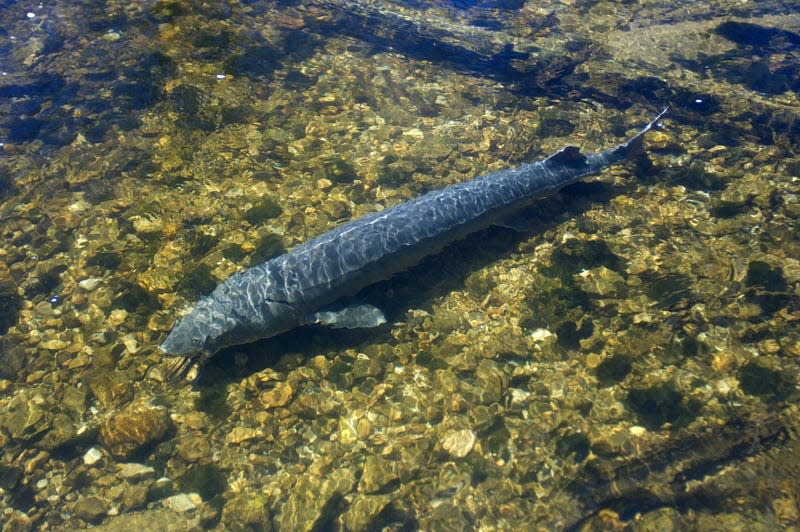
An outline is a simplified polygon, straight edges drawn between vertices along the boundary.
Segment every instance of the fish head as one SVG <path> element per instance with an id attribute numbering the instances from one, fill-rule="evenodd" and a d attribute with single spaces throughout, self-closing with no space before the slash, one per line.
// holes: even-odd
<path id="1" fill-rule="evenodd" d="M 262 299 L 256 312 L 247 302 L 252 300 L 245 297 L 229 297 L 229 292 L 224 286 L 216 290 L 211 296 L 199 301 L 191 312 L 179 320 L 160 347 L 163 352 L 173 358 L 167 372 L 173 376 L 186 375 L 192 367 L 198 368 L 218 351 L 229 346 L 247 343 L 279 334 L 297 326 L 300 322 L 297 311 L 287 303 L 266 299 Z"/>

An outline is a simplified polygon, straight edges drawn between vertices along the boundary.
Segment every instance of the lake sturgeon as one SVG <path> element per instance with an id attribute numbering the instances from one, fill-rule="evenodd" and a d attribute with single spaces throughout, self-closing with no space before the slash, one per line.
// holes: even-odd
<path id="1" fill-rule="evenodd" d="M 344 223 L 288 252 L 230 277 L 197 303 L 192 311 L 178 322 L 161 346 L 163 353 L 177 357 L 169 366 L 169 378 L 195 373 L 202 363 L 222 348 L 270 337 L 305 324 L 321 324 L 339 328 L 373 327 L 385 323 L 384 314 L 377 308 L 366 303 L 346 307 L 336 306 L 337 301 L 406 269 L 452 242 L 492 225 L 507 225 L 509 216 L 542 197 L 627 158 L 642 149 L 643 136 L 653 128 L 668 110 L 664 109 L 657 117 L 626 142 L 606 151 L 585 155 L 575 146 L 566 147 L 545 159 L 514 168 L 492 172 L 469 181 L 435 190 L 390 208 Z"/>

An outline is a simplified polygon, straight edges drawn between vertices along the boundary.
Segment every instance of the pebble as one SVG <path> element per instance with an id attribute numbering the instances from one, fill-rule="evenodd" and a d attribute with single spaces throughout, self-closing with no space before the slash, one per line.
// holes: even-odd
<path id="1" fill-rule="evenodd" d="M 100 442 L 117 458 L 124 459 L 130 456 L 140 449 L 162 439 L 170 428 L 172 423 L 168 412 L 166 408 L 149 404 L 143 400 L 138 400 L 124 408 L 115 415 L 108 417 L 101 427 L 100 432 Z"/>
<path id="2" fill-rule="evenodd" d="M 39 345 L 42 349 L 51 350 L 53 351 L 62 350 L 69 346 L 69 343 L 65 341 L 57 339 L 42 341 Z"/>
<path id="3" fill-rule="evenodd" d="M 83 459 L 84 464 L 91 466 L 97 463 L 103 456 L 101 452 L 96 447 L 92 447 L 84 454 Z"/>
<path id="4" fill-rule="evenodd" d="M 107 510 L 102 500 L 97 497 L 89 496 L 90 497 L 80 498 L 76 503 L 74 509 L 74 513 L 80 518 L 87 521 L 95 521 L 104 516 L 105 516 Z"/>
<path id="5" fill-rule="evenodd" d="M 473 448 L 476 438 L 475 434 L 469 429 L 448 431 L 442 440 L 442 446 L 452 457 L 462 458 L 466 456 Z"/>
<path id="6" fill-rule="evenodd" d="M 287 382 L 279 383 L 271 390 L 261 393 L 259 399 L 264 406 L 268 408 L 281 407 L 287 405 L 293 394 L 293 387 Z"/>
<path id="7" fill-rule="evenodd" d="M 163 505 L 175 512 L 182 513 L 196 509 L 202 501 L 201 497 L 196 493 L 190 493 L 188 494 L 183 493 L 174 495 L 163 500 Z"/>
<path id="8" fill-rule="evenodd" d="M 87 292 L 91 292 L 95 290 L 99 286 L 102 279 L 100 278 L 90 278 L 82 280 L 78 283 L 80 288 L 87 291 Z"/>
<path id="9" fill-rule="evenodd" d="M 130 480 L 139 480 L 141 479 L 155 476 L 155 471 L 153 467 L 137 463 L 124 463 L 119 473 L 124 478 Z"/>
<path id="10" fill-rule="evenodd" d="M 120 325 L 124 322 L 128 315 L 127 311 L 123 309 L 116 309 L 110 312 L 108 319 L 108 324 L 115 327 Z"/>
<path id="11" fill-rule="evenodd" d="M 226 442 L 237 444 L 250 440 L 263 438 L 264 434 L 260 429 L 245 427 L 234 427 L 226 436 Z"/>
<path id="12" fill-rule="evenodd" d="M 123 337 L 122 342 L 126 348 L 129 353 L 135 354 L 139 351 L 140 347 L 136 338 L 136 333 L 129 333 Z"/>

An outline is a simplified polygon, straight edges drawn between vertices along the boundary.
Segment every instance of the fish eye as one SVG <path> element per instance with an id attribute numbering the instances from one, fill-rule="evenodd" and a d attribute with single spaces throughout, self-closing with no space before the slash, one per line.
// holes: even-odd
<path id="1" fill-rule="evenodd" d="M 199 345 L 202 343 L 200 338 L 196 337 L 194 339 L 193 337 L 191 341 L 193 345 Z"/>

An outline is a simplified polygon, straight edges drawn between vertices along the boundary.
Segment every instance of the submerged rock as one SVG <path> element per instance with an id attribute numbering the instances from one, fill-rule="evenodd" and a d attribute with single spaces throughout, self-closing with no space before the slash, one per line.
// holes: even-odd
<path id="1" fill-rule="evenodd" d="M 226 530 L 250 530 L 262 532 L 268 532 L 272 529 L 271 524 L 271 518 L 266 501 L 262 495 L 256 492 L 238 494 L 228 501 L 222 509 L 221 523 Z"/>
<path id="2" fill-rule="evenodd" d="M 106 420 L 101 427 L 100 434 L 100 442 L 118 459 L 125 459 L 147 446 L 162 440 L 172 426 L 172 423 L 166 408 L 153 405 L 144 400 L 137 400 Z"/>

